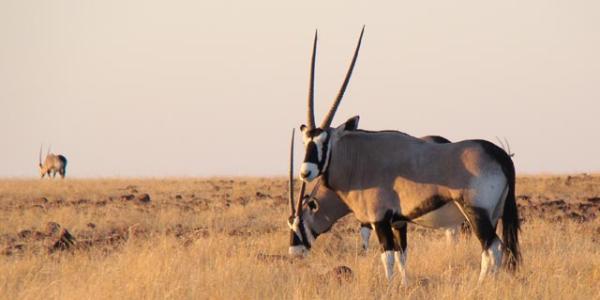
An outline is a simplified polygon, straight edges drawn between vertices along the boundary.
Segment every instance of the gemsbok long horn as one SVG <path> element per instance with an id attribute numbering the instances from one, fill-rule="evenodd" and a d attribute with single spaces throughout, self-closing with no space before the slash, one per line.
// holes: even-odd
<path id="1" fill-rule="evenodd" d="M 295 215 L 299 218 L 301 217 L 302 205 L 302 201 L 304 197 L 306 185 L 306 183 L 307 182 L 303 181 L 302 182 L 299 195 L 297 202 Z"/>
<path id="2" fill-rule="evenodd" d="M 290 146 L 290 154 L 289 177 L 289 198 L 291 213 L 292 216 L 300 216 L 301 212 L 302 201 L 305 193 L 306 183 L 302 181 L 301 187 L 298 199 L 296 205 L 296 209 L 294 209 L 294 189 L 293 166 L 294 144 L 294 139 L 295 129 L 293 129 L 292 134 Z"/>
<path id="3" fill-rule="evenodd" d="M 309 83 L 308 103 L 307 124 L 309 130 L 313 129 L 316 127 L 314 115 L 314 77 L 317 42 L 318 37 L 318 32 L 315 30 L 315 34 L 313 46 L 313 50 L 311 60 L 311 69 Z"/>
<path id="4" fill-rule="evenodd" d="M 293 166 L 294 144 L 294 139 L 295 129 L 293 129 L 292 132 L 290 147 L 290 152 L 289 173 L 289 199 L 291 214 L 289 215 L 294 215 L 295 211 L 294 210 L 294 185 Z"/>
<path id="5" fill-rule="evenodd" d="M 330 126 L 335 114 L 338 107 L 343 97 L 348 84 L 352 74 L 355 63 L 357 59 L 363 36 L 364 32 L 365 26 L 363 26 L 355 52 L 343 83 L 333 104 L 328 113 L 324 119 L 320 127 L 321 129 L 325 129 Z M 311 74 L 311 78 L 313 77 Z"/>

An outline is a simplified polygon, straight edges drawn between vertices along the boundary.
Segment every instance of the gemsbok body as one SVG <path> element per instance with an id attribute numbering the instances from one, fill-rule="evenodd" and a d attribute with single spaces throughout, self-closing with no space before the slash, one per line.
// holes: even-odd
<path id="1" fill-rule="evenodd" d="M 309 195 L 304 196 L 303 202 L 309 207 L 303 207 L 303 214 L 313 214 L 310 218 L 306 218 L 304 222 L 306 222 L 308 226 L 312 228 L 310 222 L 319 223 L 314 227 L 319 228 L 327 228 L 327 230 L 340 218 L 351 212 L 343 201 L 334 193 L 329 190 L 318 182 L 313 188 Z M 459 233 L 463 232 L 470 234 L 468 224 L 464 223 L 454 228 L 449 228 L 445 229 L 445 234 L 448 244 L 453 244 L 459 241 Z M 369 244 L 370 236 L 373 229 L 371 223 L 362 223 L 359 230 L 363 249 L 367 251 Z M 450 140 L 440 136 L 434 135 L 421 137 L 422 140 L 433 143 L 450 143 Z M 316 207 L 324 207 L 325 209 L 316 210 Z M 317 230 L 318 234 L 324 233 Z"/>
<path id="2" fill-rule="evenodd" d="M 503 254 L 506 253 L 506 266 L 513 271 L 520 261 L 518 234 L 520 225 L 515 198 L 515 169 L 511 158 L 503 149 L 486 140 L 470 140 L 446 144 L 430 143 L 398 131 L 367 131 L 358 129 L 359 116 L 355 116 L 336 128 L 330 126 L 335 113 L 350 79 L 358 55 L 364 31 L 363 27 L 352 61 L 341 88 L 332 106 L 320 126 L 316 127 L 314 113 L 314 73 L 317 38 L 315 34 L 311 64 L 308 104 L 308 124 L 301 127 L 305 152 L 299 175 L 303 181 L 297 208 L 289 221 L 292 232 L 289 254 L 302 255 L 308 251 L 316 231 L 303 222 L 301 200 L 307 183 L 319 177 L 323 184 L 343 201 L 361 223 L 369 223 L 373 226 L 382 249 L 381 257 L 387 278 L 391 281 L 397 263 L 403 284 L 407 284 L 406 268 L 407 222 L 434 228 L 456 227 L 466 220 L 479 240 L 482 248 L 479 282 L 483 281 L 487 274 L 497 272 L 502 263 Z M 502 241 L 496 234 L 496 226 L 502 218 Z"/>
<path id="3" fill-rule="evenodd" d="M 55 177 L 57 172 L 63 179 L 66 175 L 66 171 L 67 161 L 66 157 L 60 154 L 55 154 L 51 153 L 49 148 L 43 164 L 42 163 L 42 147 L 40 147 L 39 158 L 39 165 L 41 178 L 47 175 L 49 179 L 50 176 Z"/>

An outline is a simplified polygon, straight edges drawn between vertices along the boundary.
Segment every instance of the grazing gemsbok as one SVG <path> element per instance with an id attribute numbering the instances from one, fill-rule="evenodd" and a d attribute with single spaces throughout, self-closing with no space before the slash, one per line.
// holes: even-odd
<path id="1" fill-rule="evenodd" d="M 363 27 L 352 61 L 341 88 L 331 108 L 319 127 L 315 126 L 314 109 L 314 73 L 317 38 L 315 33 L 311 64 L 308 104 L 308 124 L 301 126 L 305 154 L 300 173 L 303 181 L 296 211 L 290 224 L 294 233 L 289 250 L 292 255 L 303 255 L 310 247 L 315 231 L 302 220 L 301 201 L 306 183 L 320 176 L 324 185 L 338 196 L 348 207 L 360 222 L 372 224 L 382 248 L 381 256 L 387 278 L 392 279 L 394 262 L 398 262 L 403 284 L 407 284 L 406 273 L 406 230 L 408 222 L 436 228 L 441 227 L 455 227 L 466 219 L 482 245 L 480 283 L 490 271 L 495 274 L 502 262 L 503 252 L 507 253 L 506 265 L 511 271 L 516 268 L 520 260 L 518 236 L 519 226 L 518 212 L 515 200 L 515 169 L 510 156 L 503 150 L 492 143 L 482 140 L 471 140 L 445 144 L 430 143 L 398 131 L 366 131 L 357 129 L 359 117 L 355 116 L 336 128 L 329 127 L 348 83 L 359 51 L 364 31 Z M 503 241 L 496 235 L 495 227 L 502 217 Z"/>
<path id="2" fill-rule="evenodd" d="M 59 154 L 58 155 L 50 153 L 50 148 L 49 148 L 45 159 L 42 165 L 42 145 L 39 152 L 39 164 L 41 179 L 47 174 L 49 179 L 51 174 L 53 179 L 58 171 L 60 175 L 63 180 L 66 174 L 67 159 L 63 155 Z"/>

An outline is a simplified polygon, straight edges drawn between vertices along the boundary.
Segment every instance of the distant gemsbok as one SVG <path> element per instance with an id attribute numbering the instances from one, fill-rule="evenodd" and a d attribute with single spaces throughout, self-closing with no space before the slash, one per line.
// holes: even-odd
<path id="1" fill-rule="evenodd" d="M 511 157 L 502 149 L 489 141 L 481 140 L 469 140 L 446 144 L 430 143 L 398 131 L 367 131 L 358 129 L 359 116 L 355 116 L 334 129 L 331 124 L 349 81 L 358 55 L 364 31 L 363 27 L 352 61 L 340 90 L 331 108 L 319 127 L 315 125 L 314 106 L 314 73 L 317 38 L 315 33 L 311 64 L 308 104 L 308 124 L 301 126 L 305 153 L 299 176 L 303 179 L 295 214 L 289 219 L 292 235 L 289 251 L 291 255 L 303 255 L 309 250 L 315 231 L 302 221 L 301 204 L 306 183 L 320 177 L 323 184 L 343 201 L 361 223 L 370 223 L 374 228 L 382 249 L 381 257 L 388 280 L 392 280 L 394 266 L 397 261 L 403 284 L 407 284 L 406 270 L 407 222 L 434 228 L 457 226 L 466 220 L 481 243 L 481 269 L 478 282 L 482 282 L 489 272 L 495 273 L 501 266 L 504 252 L 508 269 L 513 271 L 521 261 L 518 236 L 520 224 L 515 195 L 515 169 Z M 502 241 L 496 233 L 496 226 L 502 218 Z"/>
<path id="2" fill-rule="evenodd" d="M 54 178 L 57 172 L 64 179 L 66 172 L 67 161 L 66 157 L 60 154 L 54 154 L 50 153 L 50 146 L 48 149 L 46 157 L 42 165 L 42 146 L 40 146 L 39 157 L 39 165 L 41 178 L 45 178 L 43 177 L 47 174 L 49 179 L 52 174 L 52 178 Z"/>

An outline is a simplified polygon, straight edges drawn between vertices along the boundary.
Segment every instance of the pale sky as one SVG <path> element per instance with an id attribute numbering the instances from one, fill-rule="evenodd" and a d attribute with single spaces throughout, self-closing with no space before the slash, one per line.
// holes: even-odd
<path id="1" fill-rule="evenodd" d="M 284 175 L 287 169 L 288 142 L 291 129 L 305 122 L 310 53 L 315 28 L 319 30 L 316 84 L 317 124 L 336 94 L 351 58 L 362 24 L 366 25 L 365 36 L 352 80 L 334 121 L 335 126 L 355 114 L 361 115 L 360 128 L 372 130 L 395 129 L 417 136 L 439 134 L 453 140 L 480 138 L 495 141 L 495 135 L 509 139 L 518 173 L 600 172 L 600 1 L 462 1 L 251 1 L 57 1 L 1 0 L 0 13 L 0 177 L 38 177 L 37 157 L 40 144 L 52 144 L 53 152 L 63 153 L 69 160 L 69 177 Z"/>

